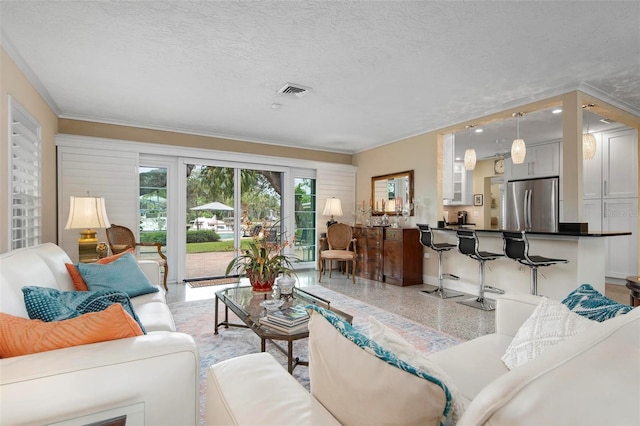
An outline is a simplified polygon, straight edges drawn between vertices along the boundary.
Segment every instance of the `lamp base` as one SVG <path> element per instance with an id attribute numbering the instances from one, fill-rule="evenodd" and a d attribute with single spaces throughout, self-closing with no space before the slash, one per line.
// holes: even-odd
<path id="1" fill-rule="evenodd" d="M 332 225 L 338 223 L 338 222 L 332 219 L 333 220 L 329 220 L 327 223 L 327 228 L 328 228 Z"/>
<path id="2" fill-rule="evenodd" d="M 85 229 L 80 233 L 81 237 L 78 241 L 79 262 L 84 263 L 91 263 L 96 261 L 98 257 L 96 249 L 97 247 L 98 241 L 96 237 L 96 231 L 89 229 Z"/>

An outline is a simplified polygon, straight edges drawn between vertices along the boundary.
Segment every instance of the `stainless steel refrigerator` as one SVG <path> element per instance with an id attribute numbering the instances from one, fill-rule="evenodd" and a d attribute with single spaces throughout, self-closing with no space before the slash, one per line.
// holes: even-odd
<path id="1" fill-rule="evenodd" d="M 506 205 L 506 230 L 514 230 L 557 232 L 559 219 L 559 177 L 550 177 L 525 180 L 513 180 L 507 182 Z"/>

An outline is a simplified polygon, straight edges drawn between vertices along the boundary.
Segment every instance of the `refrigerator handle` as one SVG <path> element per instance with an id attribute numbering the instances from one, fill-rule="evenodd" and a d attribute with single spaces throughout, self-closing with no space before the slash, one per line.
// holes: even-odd
<path id="1" fill-rule="evenodd" d="M 532 190 L 527 190 L 525 193 L 525 228 L 530 229 L 532 228 L 531 211 Z"/>
<path id="2" fill-rule="evenodd" d="M 526 230 L 528 226 L 528 194 L 529 190 L 528 189 L 524 191 L 523 204 L 523 211 L 524 229 Z"/>

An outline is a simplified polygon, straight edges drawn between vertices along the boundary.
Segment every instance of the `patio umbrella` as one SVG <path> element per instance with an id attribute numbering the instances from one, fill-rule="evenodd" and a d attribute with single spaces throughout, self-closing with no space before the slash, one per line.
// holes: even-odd
<path id="1" fill-rule="evenodd" d="M 228 206 L 220 202 L 216 201 L 214 202 L 213 202 L 198 206 L 190 208 L 190 210 L 208 210 L 229 211 L 234 211 L 233 207 Z"/>

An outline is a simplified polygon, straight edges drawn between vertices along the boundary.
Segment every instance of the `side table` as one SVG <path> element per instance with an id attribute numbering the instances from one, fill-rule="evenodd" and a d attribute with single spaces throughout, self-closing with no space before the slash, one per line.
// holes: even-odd
<path id="1" fill-rule="evenodd" d="M 626 286 L 630 291 L 630 305 L 634 307 L 640 306 L 640 276 L 629 276 L 625 278 L 627 282 Z"/>

